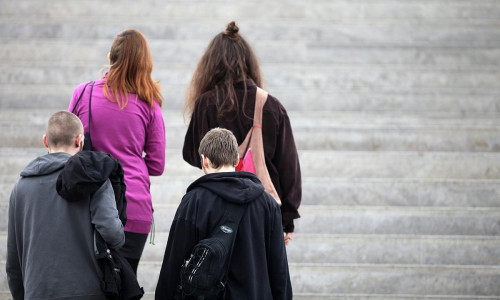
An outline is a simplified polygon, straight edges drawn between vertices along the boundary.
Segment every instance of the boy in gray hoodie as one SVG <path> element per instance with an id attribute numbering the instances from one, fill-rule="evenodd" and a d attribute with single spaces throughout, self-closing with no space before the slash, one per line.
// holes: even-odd
<path id="1" fill-rule="evenodd" d="M 6 270 L 10 290 L 14 299 L 106 299 L 101 290 L 100 283 L 101 272 L 95 257 L 94 246 L 94 227 L 111 247 L 121 247 L 124 242 L 123 226 L 118 216 L 113 189 L 109 181 L 105 182 L 93 196 L 83 201 L 67 201 L 60 197 L 56 190 L 56 179 L 69 158 L 82 150 L 84 141 L 82 122 L 74 114 L 64 111 L 58 111 L 49 119 L 46 133 L 43 138 L 43 142 L 50 152 L 31 161 L 21 173 L 21 177 L 14 187 L 10 197 Z"/>

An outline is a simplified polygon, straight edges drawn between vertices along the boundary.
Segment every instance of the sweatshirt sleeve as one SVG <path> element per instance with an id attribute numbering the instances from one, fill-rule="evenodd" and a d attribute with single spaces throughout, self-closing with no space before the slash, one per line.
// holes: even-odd
<path id="1" fill-rule="evenodd" d="M 268 252 L 270 257 L 268 259 L 268 268 L 270 283 L 273 299 L 292 299 L 292 289 L 288 266 L 287 256 L 284 243 L 282 226 L 281 223 L 281 214 L 279 209 L 277 206 L 274 212 L 273 225 L 271 232 L 271 237 L 270 248 Z"/>
<path id="2" fill-rule="evenodd" d="M 148 170 L 149 176 L 158 176 L 163 174 L 165 163 L 165 128 L 164 121 L 161 109 L 157 102 L 154 103 L 154 108 L 152 111 L 151 120 L 149 125 L 147 129 L 147 134 L 146 141 L 144 149 L 145 155 L 145 160 Z"/>
<path id="3" fill-rule="evenodd" d="M 216 116 L 216 109 L 214 105 L 208 105 L 209 99 L 203 97 L 198 100 L 193 112 L 185 137 L 183 148 L 183 157 L 186 162 L 195 167 L 201 168 L 201 159 L 198 153 L 199 146 L 202 139 L 209 130 L 218 126 L 216 120 L 212 120 L 210 116 Z"/>
<path id="4" fill-rule="evenodd" d="M 282 106 L 282 116 L 280 122 L 279 132 L 275 157 L 273 163 L 277 168 L 280 180 L 281 192 L 282 190 L 281 199 L 282 203 L 281 210 L 283 221 L 283 228 L 285 232 L 294 232 L 294 227 L 293 220 L 300 217 L 298 210 L 301 203 L 302 190 L 301 173 L 298 154 L 295 143 L 289 118 L 285 109 Z"/>
<path id="5" fill-rule="evenodd" d="M 155 294 L 155 300 L 166 299 L 173 299 L 180 281 L 180 267 L 189 256 L 196 242 L 196 227 L 194 223 L 184 218 L 177 218 L 177 216 L 186 213 L 180 211 L 184 210 L 182 204 L 181 205 L 176 213 L 176 217 L 172 223 L 170 230 L 167 244 Z"/>
<path id="6" fill-rule="evenodd" d="M 95 225 L 96 229 L 101 235 L 110 248 L 117 248 L 123 246 L 125 239 L 123 228 L 123 226 L 119 218 L 113 190 L 110 182 L 108 179 L 94 194 L 90 202 L 91 223 Z"/>
<path id="7" fill-rule="evenodd" d="M 20 248 L 22 252 L 22 245 L 17 245 L 17 232 L 15 216 L 15 211 L 16 185 L 13 190 L 10 197 L 9 210 L 8 231 L 7 252 L 6 269 L 8 284 L 11 293 L 14 300 L 20 299 L 24 299 L 24 289 L 22 275 L 21 264 L 20 262 L 22 253 L 18 253 Z"/>

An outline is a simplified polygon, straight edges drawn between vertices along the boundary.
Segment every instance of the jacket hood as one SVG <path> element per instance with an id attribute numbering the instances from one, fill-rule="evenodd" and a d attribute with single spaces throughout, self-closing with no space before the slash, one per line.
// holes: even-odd
<path id="1" fill-rule="evenodd" d="M 239 204 L 249 203 L 255 200 L 264 192 L 264 188 L 259 179 L 254 174 L 246 172 L 223 172 L 219 173 L 215 173 L 204 175 L 194 182 L 188 187 L 187 192 L 199 187 L 209 190 L 223 199 L 228 202 Z"/>
<path id="2" fill-rule="evenodd" d="M 118 167 L 117 162 L 108 155 L 104 153 L 95 151 L 81 151 L 69 159 L 58 177 L 56 184 L 56 189 L 61 197 L 69 201 L 78 201 L 86 199 L 95 192 L 108 180 L 110 176 Z"/>
<path id="3" fill-rule="evenodd" d="M 26 177 L 41 176 L 53 173 L 63 168 L 67 161 L 71 156 L 70 154 L 63 152 L 58 152 L 56 153 L 51 153 L 44 155 L 38 157 L 29 163 L 20 174 L 22 177 Z"/>

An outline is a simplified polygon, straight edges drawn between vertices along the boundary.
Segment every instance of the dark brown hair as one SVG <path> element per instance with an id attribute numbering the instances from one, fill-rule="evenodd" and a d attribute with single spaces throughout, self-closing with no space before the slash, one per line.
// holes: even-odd
<path id="1" fill-rule="evenodd" d="M 208 158 L 212 164 L 212 167 L 216 169 L 223 166 L 235 166 L 238 160 L 238 144 L 236 139 L 232 132 L 226 129 L 220 128 L 214 128 L 205 134 L 200 143 L 199 149 L 198 151 L 200 156 L 203 155 Z"/>
<path id="2" fill-rule="evenodd" d="M 118 104 L 120 108 L 124 108 L 128 102 L 128 94 L 132 93 L 136 94 L 138 98 L 144 101 L 153 107 L 155 101 L 161 106 L 162 102 L 162 98 L 158 82 L 152 79 L 151 74 L 153 67 L 152 57 L 145 37 L 137 30 L 126 30 L 117 35 L 111 47 L 109 55 L 110 61 L 110 69 L 107 75 L 105 84 L 103 88 L 103 94 L 109 100 Z"/>
<path id="3" fill-rule="evenodd" d="M 71 146 L 75 139 L 79 134 L 83 134 L 83 126 L 80 120 L 77 116 L 70 112 L 64 111 L 58 111 L 51 116 L 48 121 L 46 132 L 47 142 L 50 147 Z"/>
<path id="4" fill-rule="evenodd" d="M 215 36 L 209 44 L 198 64 L 188 89 L 184 109 L 185 116 L 191 116 L 196 103 L 200 95 L 212 89 L 216 89 L 216 99 L 217 113 L 219 118 L 228 112 L 234 111 L 238 111 L 239 106 L 234 89 L 233 83 L 240 81 L 244 82 L 245 95 L 243 101 L 243 106 L 246 100 L 246 92 L 247 86 L 244 80 L 251 79 L 260 87 L 262 86 L 262 78 L 257 58 L 249 44 L 246 41 L 239 33 L 239 28 L 233 20 L 227 26 L 226 30 Z"/>

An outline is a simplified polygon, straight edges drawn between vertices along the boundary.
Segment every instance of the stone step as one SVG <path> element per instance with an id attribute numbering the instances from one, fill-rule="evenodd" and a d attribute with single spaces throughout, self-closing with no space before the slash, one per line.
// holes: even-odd
<path id="1" fill-rule="evenodd" d="M 400 206 L 429 207 L 500 207 L 500 180 L 437 180 L 415 179 L 348 179 L 307 177 L 302 180 L 303 191 L 302 203 L 307 205 L 358 206 Z M 179 204 L 187 188 L 196 178 L 176 179 L 168 179 L 168 181 L 161 177 L 153 177 L 151 187 L 155 204 Z M 3 199 L 8 199 L 12 183 L 7 183 L 3 189 L 9 192 Z M 11 177 L 11 180 L 17 180 L 17 177 Z"/>
<path id="2" fill-rule="evenodd" d="M 499 65 L 500 49 L 496 48 L 448 48 L 414 47 L 403 48 L 338 46 L 325 42 L 291 41 L 258 41 L 253 47 L 262 64 L 285 63 L 292 62 L 296 64 L 319 63 L 346 65 L 406 65 L 410 67 L 431 66 L 442 69 L 449 69 L 464 70 L 478 68 L 493 69 Z M 0 60 L 6 63 L 13 62 L 28 62 L 35 63 L 39 62 L 50 63 L 54 65 L 69 65 L 86 63 L 90 66 L 97 64 L 107 64 L 106 59 L 112 40 L 108 39 L 86 39 L 78 40 L 72 39 L 1 39 Z M 176 41 L 157 39 L 148 39 L 155 64 L 182 63 L 194 69 L 209 41 L 205 40 L 182 40 Z M 36 52 L 30 51 L 36 47 Z"/>
<path id="3" fill-rule="evenodd" d="M 413 24 L 420 22 L 430 22 L 468 24 L 472 23 L 489 24 L 497 21 L 500 16 L 500 10 L 494 1 L 483 1 L 474 4 L 462 1 L 407 1 L 403 4 L 391 1 L 376 1 L 378 2 L 362 1 L 353 2 L 347 1 L 315 1 L 315 5 L 310 5 L 297 1 L 282 1 L 287 4 L 284 10 L 282 3 L 263 3 L 256 1 L 248 1 L 241 3 L 222 1 L 225 5 L 220 5 L 221 1 L 215 3 L 208 1 L 187 2 L 175 1 L 153 1 L 150 6 L 144 5 L 134 2 L 128 2 L 126 6 L 116 7 L 111 3 L 96 1 L 87 1 L 88 5 L 76 5 L 70 2 L 59 0 L 49 6 L 43 5 L 35 1 L 23 1 L 23 5 L 16 5 L 7 1 L 3 4 L 2 17 L 35 17 L 39 19 L 57 18 L 57 20 L 72 21 L 76 18 L 88 18 L 92 16 L 96 18 L 117 18 L 128 16 L 135 19 L 146 17 L 150 20 L 159 21 L 192 21 L 222 19 L 229 19 L 238 16 L 254 20 L 263 20 L 304 21 L 311 20 L 350 24 L 363 21 L 369 23 L 379 20 L 385 23 L 391 21 L 406 22 Z M 209 16 L 205 13 L 210 10 Z M 151 10 L 152 5 L 155 9 Z"/>
<path id="4" fill-rule="evenodd" d="M 406 151 L 402 152 L 388 151 L 383 152 L 363 151 L 344 152 L 303 150 L 298 152 L 303 178 L 311 177 L 336 178 L 390 178 L 395 179 L 399 178 L 428 179 L 470 179 L 474 180 L 483 179 L 500 179 L 500 152 L 414 152 Z M 47 153 L 44 148 L 0 148 L 0 175 L 17 176 L 27 163 L 39 155 Z M 164 174 L 160 178 L 167 182 L 172 179 L 185 178 L 194 178 L 202 175 L 202 171 L 184 162 L 180 149 L 166 149 L 166 166 Z"/>
<path id="5" fill-rule="evenodd" d="M 399 295 L 380 295 L 354 294 L 350 295 L 344 294 L 321 294 L 299 293 L 294 293 L 293 298 L 299 300 L 331 300 L 344 299 L 367 300 L 377 300 L 396 299 L 413 300 L 430 299 L 437 300 L 435 299 L 446 300 L 458 300 L 475 299 L 473 300 L 482 299 L 499 299 L 495 296 L 449 296 L 451 295 L 443 296 L 421 296 Z M 4 292 L 0 291 L 0 300 L 13 300 L 9 292 L 5 291 Z M 154 292 L 146 292 L 142 299 L 147 300 L 154 300 Z"/>
<path id="6" fill-rule="evenodd" d="M 403 18 L 399 20 L 384 20 L 376 22 L 365 22 L 361 19 L 353 24 L 339 24 L 329 21 L 308 20 L 304 22 L 293 22 L 289 19 L 262 22 L 258 20 L 251 20 L 234 14 L 230 19 L 240 20 L 239 24 L 248 40 L 270 40 L 327 42 L 335 45 L 344 46 L 348 45 L 380 47 L 382 46 L 395 47 L 498 47 L 500 43 L 500 34 L 494 25 L 498 24 L 498 20 L 493 20 L 493 26 L 482 25 L 472 26 L 460 18 L 451 25 L 441 22 L 430 22 L 420 21 L 418 25 Z M 66 39 L 77 37 L 81 39 L 106 39 L 111 40 L 124 29 L 123 24 L 128 23 L 130 27 L 138 29 L 147 37 L 151 39 L 180 40 L 202 40 L 207 41 L 223 30 L 228 18 L 207 20 L 204 18 L 187 22 L 180 20 L 173 22 L 163 17 L 159 20 L 155 20 L 147 16 L 136 18 L 130 23 L 131 15 L 125 15 L 109 18 L 87 16 L 83 18 L 77 18 L 64 13 L 64 17 L 51 16 L 44 18 L 32 18 L 30 23 L 16 16 L 3 17 L 0 21 L 0 38 L 31 39 L 47 38 Z M 62 28 L 61 23 L 66 24 Z"/>
<path id="7" fill-rule="evenodd" d="M 500 225 L 498 221 L 500 217 L 500 208 L 458 208 L 434 207 L 430 208 L 416 207 L 374 207 L 360 206 L 354 207 L 314 206 L 303 204 L 299 210 L 302 217 L 295 221 L 295 232 L 305 234 L 384 234 L 435 235 L 475 235 L 479 236 L 488 235 L 500 235 Z M 174 204 L 163 205 L 155 204 L 154 223 L 157 232 L 168 232 L 178 205 Z M 0 215 L 8 216 L 8 203 L 0 203 Z M 0 231 L 7 231 L 7 218 L 1 218 L 0 223 Z"/>
<path id="8" fill-rule="evenodd" d="M 382 151 L 386 150 L 415 151 L 500 151 L 500 118 L 496 116 L 487 117 L 481 116 L 467 118 L 463 117 L 450 118 L 437 115 L 432 116 L 390 115 L 384 113 L 334 112 L 305 111 L 289 113 L 293 128 L 296 145 L 299 150 L 338 150 L 342 151 L 351 150 L 373 150 Z M 3 110 L 0 114 L 0 139 L 5 140 L 4 147 L 35 147 L 41 144 L 40 136 L 44 133 L 47 120 L 54 110 Z M 166 128 L 167 148 L 182 149 L 187 126 L 181 116 L 182 112 L 164 111 L 164 116 Z"/>
<path id="9" fill-rule="evenodd" d="M 474 70 L 442 70 L 434 67 L 396 66 L 371 65 L 355 66 L 351 65 L 307 64 L 299 65 L 291 63 L 286 64 L 270 64 L 262 65 L 262 70 L 267 82 L 272 86 L 281 87 L 300 87 L 305 89 L 324 88 L 335 88 L 359 90 L 367 89 L 378 91 L 395 91 L 399 92 L 408 91 L 415 88 L 432 89 L 437 91 L 441 88 L 498 89 L 498 80 L 500 73 L 497 68 L 493 70 L 486 70 L 476 66 Z M 17 62 L 13 64 L 1 64 L 0 69 L 0 84 L 75 84 L 98 76 L 98 71 L 104 62 L 96 62 L 93 66 L 73 64 L 69 66 L 51 65 L 34 65 L 30 62 Z M 163 82 L 167 82 L 171 84 L 188 84 L 191 79 L 194 68 L 176 64 L 156 64 L 153 76 Z"/>
<path id="10" fill-rule="evenodd" d="M 402 265 L 334 264 L 298 264 L 290 263 L 290 272 L 294 293 L 303 294 L 345 294 L 351 295 L 364 294 L 387 295 L 425 296 L 431 295 L 448 297 L 473 295 L 481 297 L 500 295 L 500 287 L 497 283 L 500 278 L 498 266 L 452 266 Z M 141 262 L 138 271 L 139 283 L 144 287 L 145 291 L 151 293 L 155 290 L 161 263 L 157 262 Z M 0 277 L 0 290 L 8 291 L 5 272 L 1 272 Z M 0 266 L 5 270 L 5 262 L 1 261 Z"/>
<path id="11" fill-rule="evenodd" d="M 473 300 L 482 299 L 499 299 L 495 296 L 449 296 L 451 295 L 443 296 L 421 296 L 399 295 L 392 295 L 354 294 L 350 295 L 344 294 L 321 294 L 299 293 L 294 293 L 293 298 L 297 300 L 334 300 L 341 299 L 370 300 L 379 300 L 396 299 L 413 300 L 430 299 L 437 300 L 435 299 L 446 300 L 460 300 L 475 299 Z M 5 292 L 0 291 L 0 300 L 12 300 L 10 292 L 4 291 Z M 146 292 L 141 299 L 148 300 L 155 300 L 154 292 Z"/>
<path id="12" fill-rule="evenodd" d="M 500 217 L 500 208 L 470 208 L 426 207 L 368 207 L 364 206 L 346 207 L 323 206 L 302 204 L 299 210 L 302 217 L 295 221 L 296 232 L 307 234 L 313 233 L 330 234 L 394 234 L 427 235 L 500 235 L 500 225 L 497 221 Z M 157 232 L 168 231 L 178 205 L 155 205 L 155 224 Z"/>
<path id="13" fill-rule="evenodd" d="M 403 235 L 355 235 L 315 234 L 302 234 L 298 233 L 294 235 L 293 241 L 287 248 L 288 262 L 293 263 L 350 263 L 373 264 L 410 264 L 433 265 L 500 265 L 500 238 L 496 236 L 425 236 Z M 161 232 L 156 232 L 154 239 L 154 244 L 147 242 L 141 260 L 143 262 L 162 262 L 169 233 Z M 6 260 L 7 232 L 0 232 L 0 261 Z"/>
<path id="14" fill-rule="evenodd" d="M 459 87 L 451 89 L 424 89 L 410 88 L 405 92 L 373 90 L 355 90 L 348 87 L 344 89 L 340 88 L 328 87 L 321 89 L 308 89 L 296 87 L 282 87 L 266 84 L 265 88 L 282 102 L 289 112 L 296 111 L 318 110 L 331 111 L 378 111 L 396 113 L 420 113 L 433 112 L 459 114 L 464 116 L 480 113 L 486 115 L 492 114 L 497 115 L 500 111 L 500 101 L 498 97 L 499 89 L 463 89 Z M 75 87 L 82 82 L 91 80 L 99 77 L 98 68 L 92 77 L 82 77 L 79 81 L 75 78 L 73 84 L 20 84 L 16 83 L 8 84 L 0 84 L 0 109 L 49 109 L 58 110 L 67 108 Z M 163 80 L 160 83 L 163 89 L 164 101 L 164 109 L 182 110 L 187 84 L 172 84 Z M 305 101 L 311 98 L 315 101 Z"/>
<path id="15" fill-rule="evenodd" d="M 374 265 L 352 264 L 298 264 L 290 263 L 290 272 L 294 293 L 330 294 L 402 294 L 410 296 L 427 295 L 459 296 L 463 295 L 494 296 L 500 294 L 500 285 L 497 284 L 500 279 L 500 266 L 438 266 L 416 265 Z M 157 280 L 161 263 L 141 262 L 138 272 L 139 281 L 144 287 L 146 291 L 153 291 L 157 284 Z"/>
<path id="16" fill-rule="evenodd" d="M 303 188 L 302 203 L 307 205 L 342 206 L 392 206 L 435 207 L 500 207 L 500 180 L 436 180 L 392 179 L 329 179 L 308 177 L 303 179 L 302 184 Z M 188 178 L 173 178 L 153 177 L 151 181 L 151 191 L 155 205 L 179 204 L 188 187 L 197 177 Z M 0 179 L 0 203 L 8 203 L 11 191 L 19 176 L 3 175 Z"/>
<path id="17" fill-rule="evenodd" d="M 428 236 L 400 235 L 368 235 L 302 234 L 298 233 L 294 235 L 293 242 L 287 246 L 288 262 L 293 263 L 351 263 L 374 264 L 412 264 L 435 265 L 500 265 L 500 238 L 496 236 Z M 154 244 L 147 243 L 143 254 L 142 261 L 158 262 L 163 260 L 166 245 L 168 237 L 168 233 L 155 233 Z"/>
<path id="18" fill-rule="evenodd" d="M 500 217 L 500 208 L 461 208 L 439 207 L 365 207 L 361 206 L 349 207 L 317 206 L 302 205 L 299 210 L 302 217 L 295 221 L 296 232 L 303 233 L 348 234 L 405 234 L 428 235 L 500 235 L 500 225 L 497 221 Z"/>

